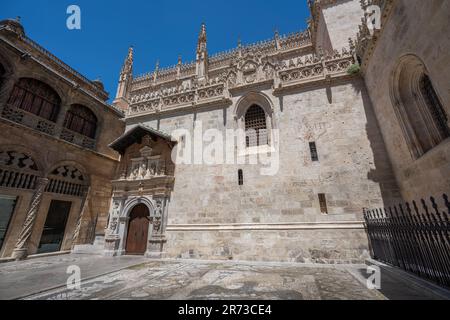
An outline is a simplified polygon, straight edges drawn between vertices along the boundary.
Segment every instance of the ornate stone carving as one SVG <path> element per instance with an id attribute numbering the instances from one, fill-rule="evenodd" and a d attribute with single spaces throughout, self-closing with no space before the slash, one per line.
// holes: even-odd
<path id="1" fill-rule="evenodd" d="M 11 167 L 12 169 L 37 171 L 37 167 L 33 159 L 26 155 L 22 153 L 13 151 L 0 151 L 0 165 L 5 166 Z"/>

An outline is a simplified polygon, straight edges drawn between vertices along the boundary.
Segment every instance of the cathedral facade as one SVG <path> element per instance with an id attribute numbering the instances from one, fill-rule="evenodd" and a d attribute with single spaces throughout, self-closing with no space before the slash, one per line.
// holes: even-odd
<path id="1" fill-rule="evenodd" d="M 211 55 L 208 51 L 206 25 L 201 25 L 194 62 L 184 64 L 179 58 L 178 65 L 133 77 L 133 48 L 129 52 L 121 72 L 115 105 L 124 110 L 127 133 L 110 146 L 122 155 L 113 196 L 112 225 L 106 236 L 107 255 L 135 253 L 176 258 L 264 260 L 332 263 L 338 261 L 361 261 L 367 256 L 368 250 L 362 215 L 364 207 L 381 207 L 390 202 L 400 201 L 401 197 L 367 88 L 359 72 L 350 72 L 358 63 L 354 48 L 349 45 L 349 38 L 355 38 L 364 13 L 359 1 L 317 1 L 309 3 L 313 14 L 308 30 L 287 35 L 274 34 L 273 38 L 255 44 L 241 45 L 227 52 Z M 202 148 L 195 145 L 203 138 L 211 143 L 224 140 L 228 133 L 240 131 L 248 132 L 244 139 L 236 138 L 231 146 L 223 143 L 211 153 L 232 161 L 207 163 L 208 143 Z M 167 168 L 168 153 L 172 159 L 170 170 L 153 170 L 152 163 L 157 160 L 157 167 Z M 138 226 L 143 224 L 150 225 L 148 234 L 143 234 Z M 192 161 L 177 161 L 187 154 Z M 270 161 L 258 161 L 262 156 Z M 160 151 L 163 144 L 167 150 Z"/>

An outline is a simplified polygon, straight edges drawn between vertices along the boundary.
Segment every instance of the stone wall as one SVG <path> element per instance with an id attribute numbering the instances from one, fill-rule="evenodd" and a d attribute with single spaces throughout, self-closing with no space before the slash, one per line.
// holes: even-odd
<path id="1" fill-rule="evenodd" d="M 96 232 L 102 234 L 106 225 L 111 197 L 111 180 L 114 175 L 117 162 L 116 160 L 55 139 L 21 126 L 0 120 L 0 131 L 4 134 L 0 135 L 0 149 L 20 150 L 20 152 L 25 152 L 37 162 L 43 175 L 47 175 L 56 167 L 62 164 L 70 164 L 80 169 L 90 179 L 92 196 L 89 208 L 84 217 L 81 233 L 81 239 L 86 239 L 86 234 L 98 214 L 98 219 Z M 46 193 L 41 204 L 30 241 L 29 254 L 36 253 L 51 200 L 63 200 L 72 202 L 72 207 L 62 247 L 63 250 L 70 250 L 74 230 L 81 210 L 82 200 L 78 198 L 55 194 Z M 5 188 L 0 188 L 0 193 L 19 197 L 1 253 L 1 257 L 10 257 L 24 222 L 33 191 Z"/>
<path id="2" fill-rule="evenodd" d="M 401 192 L 405 200 L 412 200 L 433 195 L 437 197 L 445 192 L 450 193 L 450 138 L 418 159 L 413 158 L 407 144 L 394 110 L 393 103 L 390 93 L 393 84 L 392 79 L 393 73 L 402 57 L 408 54 L 414 55 L 423 62 L 446 111 L 450 116 L 450 74 L 446 70 L 450 64 L 450 26 L 448 22 L 450 18 L 450 5 L 449 1 L 437 0 L 423 1 L 417 0 L 398 0 L 394 8 L 392 15 L 384 27 L 365 73 L 365 80 L 386 145 Z"/>
<path id="3" fill-rule="evenodd" d="M 319 20 L 324 19 L 324 23 L 321 21 L 319 23 L 318 34 L 324 33 L 323 29 L 326 29 L 328 36 L 324 35 L 318 38 L 318 42 L 317 45 L 323 45 L 319 41 L 322 39 L 327 40 L 324 45 L 324 49 L 327 48 L 327 42 L 330 41 L 333 49 L 340 50 L 345 47 L 348 48 L 348 40 L 355 37 L 358 31 L 358 27 L 364 14 L 360 4 L 360 0 L 336 0 L 327 5 L 322 5 L 323 10 Z"/>
<path id="4" fill-rule="evenodd" d="M 363 228 L 356 229 L 294 230 L 285 231 L 269 230 L 262 231 L 254 230 L 226 231 L 168 231 L 168 240 L 165 255 L 175 258 L 194 259 L 229 260 L 260 261 L 275 261 L 309 263 L 324 263 L 328 264 L 341 263 L 360 263 L 369 257 L 367 241 L 367 237 Z"/>
<path id="5" fill-rule="evenodd" d="M 273 97 L 271 89 L 261 90 L 270 98 L 273 109 L 272 126 L 280 130 L 280 156 L 279 171 L 273 176 L 263 176 L 260 172 L 261 165 L 176 165 L 175 184 L 169 208 L 169 230 L 180 225 L 207 224 L 227 225 L 244 223 L 256 226 L 269 223 L 305 223 L 362 221 L 362 207 L 377 207 L 399 200 L 399 195 L 381 135 L 363 81 L 358 77 L 349 81 L 307 88 L 278 97 Z M 262 252 L 253 250 L 251 246 L 258 246 L 256 239 L 262 235 L 250 230 L 243 232 L 223 233 L 211 231 L 202 236 L 203 232 L 168 232 L 168 255 L 177 256 L 190 249 L 197 250 L 200 256 L 212 259 L 215 248 L 227 246 L 239 252 L 239 246 L 247 248 L 233 257 L 253 259 Z M 169 134 L 177 128 L 188 129 L 193 135 L 194 121 L 202 121 L 203 131 L 213 127 L 221 130 L 238 128 L 235 115 L 236 103 L 249 92 L 241 92 L 232 97 L 232 105 L 176 114 L 164 115 L 151 119 L 127 120 L 129 126 L 141 122 Z M 326 239 L 327 232 L 354 242 L 352 258 L 361 256 L 355 248 L 366 247 L 366 240 L 361 241 L 363 232 L 361 225 L 359 230 L 350 232 L 346 230 L 326 230 L 318 232 L 312 237 L 313 231 L 297 232 L 290 238 L 285 238 L 277 232 L 265 240 L 264 244 L 271 248 L 286 247 L 282 253 L 270 252 L 269 259 L 288 260 L 288 246 L 307 253 Z M 327 194 L 328 214 L 321 214 L 318 193 Z M 316 141 L 320 162 L 312 162 L 309 147 L 311 141 Z M 243 169 L 244 179 L 243 187 L 238 185 L 238 169 Z M 208 246 L 201 239 L 207 239 Z M 314 245 L 308 241 L 317 241 Z M 300 237 L 304 242 L 297 242 Z"/>

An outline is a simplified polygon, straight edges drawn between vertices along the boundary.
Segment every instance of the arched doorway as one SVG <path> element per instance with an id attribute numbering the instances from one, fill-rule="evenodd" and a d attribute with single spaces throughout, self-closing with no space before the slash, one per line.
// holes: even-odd
<path id="1" fill-rule="evenodd" d="M 140 204 L 135 206 L 132 210 L 130 214 L 130 218 L 128 228 L 127 238 L 126 245 L 126 254 L 135 255 L 142 255 L 146 252 L 147 246 L 149 227 L 149 211 L 146 205 Z"/>

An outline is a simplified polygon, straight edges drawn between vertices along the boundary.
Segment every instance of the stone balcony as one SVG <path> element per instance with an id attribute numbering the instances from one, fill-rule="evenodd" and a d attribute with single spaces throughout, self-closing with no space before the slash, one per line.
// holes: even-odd
<path id="1" fill-rule="evenodd" d="M 77 133 L 55 123 L 13 106 L 9 104 L 6 104 L 3 109 L 0 115 L 1 118 L 8 120 L 35 130 L 42 133 L 64 141 L 70 143 L 74 144 L 80 147 L 92 150 L 96 150 L 96 142 L 95 140 Z"/>

